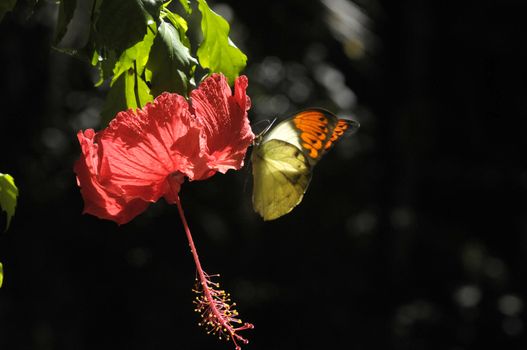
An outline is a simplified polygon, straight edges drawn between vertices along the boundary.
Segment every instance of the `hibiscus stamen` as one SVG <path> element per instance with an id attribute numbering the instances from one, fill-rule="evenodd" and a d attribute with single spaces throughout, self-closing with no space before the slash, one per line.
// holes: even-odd
<path id="1" fill-rule="evenodd" d="M 242 349 L 237 342 L 239 341 L 244 344 L 248 344 L 248 340 L 239 335 L 237 332 L 247 329 L 251 329 L 255 327 L 249 323 L 245 323 L 237 328 L 233 324 L 240 324 L 244 323 L 238 318 L 238 312 L 235 308 L 236 304 L 231 302 L 230 295 L 223 290 L 219 289 L 219 283 L 211 280 L 212 277 L 219 277 L 219 275 L 208 275 L 202 268 L 180 201 L 179 196 L 176 201 L 179 212 L 187 237 L 197 270 L 196 284 L 193 291 L 198 294 L 194 302 L 197 305 L 195 311 L 199 313 L 202 319 L 199 325 L 205 327 L 208 334 L 218 335 L 220 339 L 232 340 L 236 350 Z"/>

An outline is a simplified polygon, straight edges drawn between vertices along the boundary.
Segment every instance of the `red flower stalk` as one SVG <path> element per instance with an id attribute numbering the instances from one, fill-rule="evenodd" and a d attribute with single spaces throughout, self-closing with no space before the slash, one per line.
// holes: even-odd
<path id="1" fill-rule="evenodd" d="M 77 134 L 83 153 L 74 168 L 85 204 L 84 212 L 122 224 L 126 223 L 144 211 L 148 205 L 162 197 L 169 203 L 177 205 L 195 262 L 199 279 L 197 308 L 210 332 L 222 335 L 234 342 L 236 349 L 240 349 L 236 341 L 248 342 L 236 332 L 254 327 L 249 323 L 235 329 L 232 323 L 241 323 L 227 293 L 217 290 L 217 286 L 202 269 L 179 199 L 179 190 L 186 177 L 192 180 L 204 180 L 218 172 L 224 173 L 230 169 L 241 169 L 247 148 L 254 139 L 246 113 L 250 106 L 250 98 L 246 95 L 247 79 L 244 75 L 236 79 L 233 95 L 224 75 L 214 74 L 202 82 L 191 94 L 189 103 L 183 96 L 172 93 L 163 93 L 142 109 L 119 112 L 106 129 L 96 132 L 90 128 Z"/>

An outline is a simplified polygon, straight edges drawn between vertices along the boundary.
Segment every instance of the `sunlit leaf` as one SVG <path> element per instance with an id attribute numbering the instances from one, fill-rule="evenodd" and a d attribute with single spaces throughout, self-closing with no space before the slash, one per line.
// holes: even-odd
<path id="1" fill-rule="evenodd" d="M 2 286 L 3 282 L 3 266 L 1 262 L 0 264 L 0 287 Z"/>
<path id="2" fill-rule="evenodd" d="M 62 39 L 67 31 L 68 26 L 72 18 L 77 4 L 77 0 L 61 0 L 59 3 L 59 12 L 58 16 L 56 34 L 55 39 L 55 43 L 59 43 Z"/>
<path id="3" fill-rule="evenodd" d="M 123 52 L 113 68 L 113 77 L 111 83 L 112 85 L 120 76 L 124 72 L 128 71 L 129 69 L 134 67 L 134 62 L 137 69 L 137 73 L 141 76 L 148 60 L 150 51 L 155 35 L 155 31 L 150 29 L 149 29 L 143 40 Z"/>
<path id="4" fill-rule="evenodd" d="M 164 12 L 167 18 L 178 31 L 182 43 L 190 49 L 190 42 L 186 34 L 188 27 L 187 21 L 182 17 L 175 13 L 173 13 L 167 9 Z"/>
<path id="5" fill-rule="evenodd" d="M 7 230 L 10 224 L 11 218 L 14 216 L 17 202 L 18 193 L 18 189 L 15 184 L 12 176 L 5 174 L 0 173 L 0 208 L 7 213 L 7 222 L 5 230 Z"/>
<path id="6" fill-rule="evenodd" d="M 5 14 L 13 9 L 17 1 L 18 0 L 1 0 L 0 3 L 0 22 L 3 18 L 3 17 Z"/>
<path id="7" fill-rule="evenodd" d="M 149 102 L 153 101 L 154 97 L 152 95 L 148 86 L 141 76 L 137 76 L 137 77 L 132 74 L 127 74 L 127 90 L 127 108 L 141 108 L 145 106 Z M 131 92 L 133 88 L 133 96 Z"/>
<path id="8" fill-rule="evenodd" d="M 199 9 L 202 15 L 201 26 L 203 34 L 203 40 L 198 49 L 197 54 L 201 66 L 208 69 L 212 72 L 222 72 L 228 79 L 231 84 L 246 65 L 247 56 L 233 44 L 228 36 L 230 28 L 228 22 L 209 8 L 208 3 L 204 0 L 199 0 Z"/>
<path id="9" fill-rule="evenodd" d="M 179 33 L 171 23 L 167 22 L 161 21 L 158 32 L 151 49 L 149 60 L 146 67 L 152 72 L 151 87 L 152 94 L 156 96 L 165 91 L 176 92 L 186 97 L 191 87 L 193 73 L 197 62 L 195 58 L 191 56 L 189 49 L 181 42 Z"/>
<path id="10" fill-rule="evenodd" d="M 117 79 L 111 87 L 107 95 L 105 103 L 101 112 L 103 126 L 107 125 L 115 116 L 118 112 L 133 108 L 138 108 L 142 107 L 147 103 L 153 100 L 153 97 L 148 86 L 141 76 L 138 76 L 134 73 L 134 69 L 129 69 Z"/>
<path id="11" fill-rule="evenodd" d="M 92 66 L 96 66 L 99 62 L 100 57 L 99 53 L 95 50 L 94 49 L 93 54 L 91 60 L 91 62 Z"/>
<path id="12" fill-rule="evenodd" d="M 191 14 L 192 12 L 192 10 L 190 6 L 190 0 L 179 0 L 179 1 L 186 12 L 187 14 Z"/>

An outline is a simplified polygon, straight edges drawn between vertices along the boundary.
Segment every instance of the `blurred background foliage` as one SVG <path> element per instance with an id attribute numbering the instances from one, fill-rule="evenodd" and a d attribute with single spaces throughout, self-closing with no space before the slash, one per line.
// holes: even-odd
<path id="1" fill-rule="evenodd" d="M 248 57 L 249 94 L 254 104 L 249 114 L 255 131 L 265 128 L 265 121 L 310 106 L 325 107 L 340 115 L 351 115 L 361 122 L 361 131 L 342 142 L 318 164 L 304 202 L 285 218 L 264 224 L 251 209 L 251 176 L 249 168 L 182 186 L 181 198 L 204 265 L 209 273 L 221 272 L 222 286 L 231 292 L 243 319 L 256 324 L 247 349 L 319 349 L 336 345 L 354 349 L 478 349 L 483 346 L 520 350 L 526 347 L 525 317 L 527 232 L 526 97 L 527 91 L 525 2 L 508 0 L 477 3 L 363 0 L 277 1 L 228 1 L 208 3 L 231 23 L 231 37 Z M 81 214 L 83 205 L 71 166 L 80 153 L 75 134 L 79 129 L 98 128 L 106 90 L 94 87 L 99 74 L 88 64 L 51 49 L 58 7 L 51 1 L 39 1 L 33 13 L 29 11 L 34 1 L 19 0 L 14 11 L 5 15 L 0 25 L 0 54 L 2 102 L 0 132 L 0 170 L 13 175 L 20 190 L 18 206 L 9 231 L 0 237 L 0 258 L 4 265 L 4 285 L 0 291 L 0 349 L 224 349 L 233 346 L 205 336 L 191 303 L 194 267 L 177 211 L 160 200 L 131 223 L 121 226 Z"/>

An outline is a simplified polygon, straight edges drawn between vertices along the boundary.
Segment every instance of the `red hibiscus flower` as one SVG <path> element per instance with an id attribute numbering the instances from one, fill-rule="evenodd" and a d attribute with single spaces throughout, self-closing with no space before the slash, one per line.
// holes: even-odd
<path id="1" fill-rule="evenodd" d="M 214 74 L 202 82 L 198 89 L 192 91 L 189 103 L 180 95 L 165 92 L 142 109 L 120 112 L 106 129 L 96 133 L 91 129 L 77 133 L 82 153 L 74 168 L 85 204 L 84 212 L 122 224 L 126 223 L 145 210 L 149 204 L 163 197 L 170 203 L 176 203 L 180 186 L 186 176 L 191 180 L 203 180 L 219 172 L 224 173 L 230 169 L 238 169 L 242 166 L 246 150 L 254 138 L 246 113 L 250 106 L 250 98 L 246 95 L 247 79 L 244 75 L 236 79 L 233 95 L 224 75 Z"/>
<path id="2" fill-rule="evenodd" d="M 243 160 L 247 149 L 254 139 L 247 116 L 247 111 L 250 107 L 250 98 L 246 95 L 247 79 L 244 75 L 235 80 L 234 96 L 223 75 L 214 74 L 203 82 L 198 89 L 193 91 L 189 102 L 178 94 L 164 93 L 142 109 L 120 112 L 106 129 L 96 133 L 91 129 L 77 133 L 83 154 L 74 167 L 85 204 L 84 212 L 122 224 L 126 223 L 145 210 L 149 204 L 163 197 L 170 203 L 176 204 L 190 245 L 198 276 L 195 291 L 198 295 L 195 300 L 196 310 L 201 316 L 203 325 L 211 333 L 232 341 L 239 350 L 238 342 L 249 343 L 238 332 L 254 327 L 249 323 L 242 323 L 228 294 L 220 288 L 202 268 L 178 195 L 181 186 L 186 176 L 191 180 L 203 180 L 219 172 L 224 173 L 230 169 L 239 169 L 243 164 Z"/>

